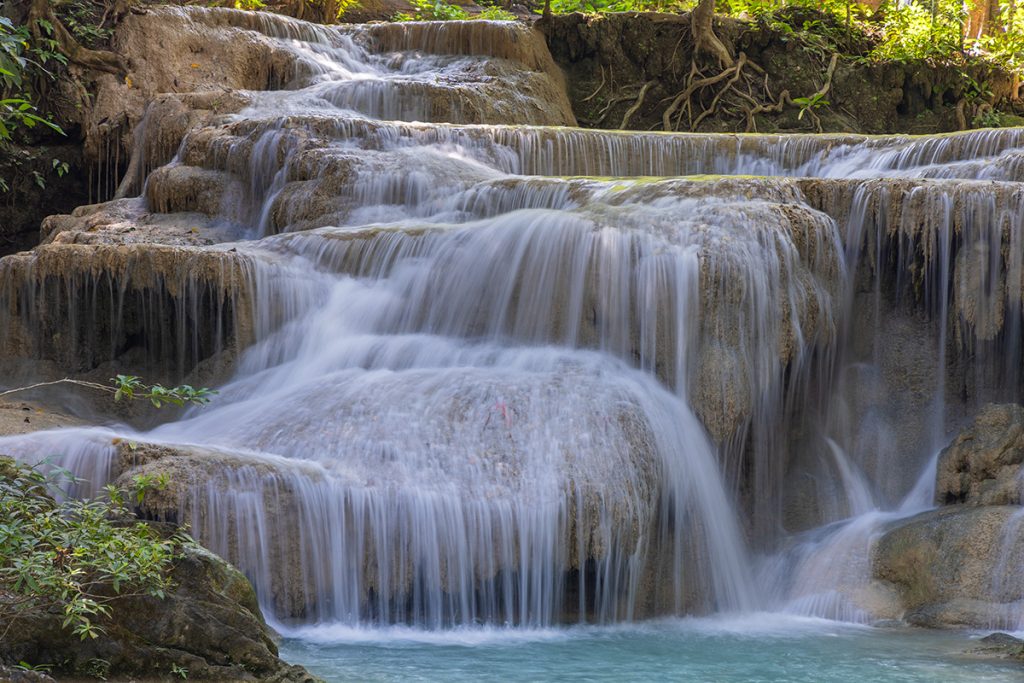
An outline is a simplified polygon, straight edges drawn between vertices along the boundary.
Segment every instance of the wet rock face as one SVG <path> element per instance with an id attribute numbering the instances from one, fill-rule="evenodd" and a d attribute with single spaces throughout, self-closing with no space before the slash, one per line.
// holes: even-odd
<path id="1" fill-rule="evenodd" d="M 244 260 L 228 250 L 207 251 L 192 247 L 144 244 L 97 245 L 54 244 L 5 258 L 0 266 L 0 354 L 7 358 L 53 360 L 71 372 L 85 372 L 107 361 L 132 354 L 143 369 L 166 370 L 170 376 L 182 376 L 202 361 L 228 350 L 249 327 L 246 299 L 250 291 Z"/>
<path id="2" fill-rule="evenodd" d="M 104 675 L 169 678 L 175 666 L 185 670 L 190 679 L 208 680 L 312 682 L 316 680 L 300 667 L 287 665 L 278 658 L 271 631 L 262 619 L 251 584 L 240 572 L 210 553 L 198 547 L 188 547 L 173 570 L 172 577 L 176 587 L 162 600 L 147 596 L 124 597 L 112 603 L 112 620 L 103 624 L 105 635 L 91 640 L 82 640 L 61 626 L 61 619 L 56 616 L 27 621 L 15 632 L 8 633 L 0 656 L 0 662 L 56 662 L 58 675 L 91 676 L 101 659 Z"/>
<path id="3" fill-rule="evenodd" d="M 935 627 L 955 626 L 985 628 L 1016 624 L 1017 602 L 1024 598 L 1024 579 L 1016 570 L 1024 559 L 1024 537 L 1022 533 L 1020 508 L 1009 506 L 953 506 L 930 511 L 898 523 L 881 537 L 873 551 L 872 566 L 874 578 L 894 585 L 901 598 L 905 609 L 904 619 L 916 625 Z"/>
<path id="4" fill-rule="evenodd" d="M 991 404 L 984 407 L 971 425 L 964 429 L 939 456 L 935 501 L 939 504 L 965 503 L 971 505 L 1020 505 L 1022 501 L 1021 467 L 1024 462 L 1024 406 L 1009 404 L 999 405 Z"/>

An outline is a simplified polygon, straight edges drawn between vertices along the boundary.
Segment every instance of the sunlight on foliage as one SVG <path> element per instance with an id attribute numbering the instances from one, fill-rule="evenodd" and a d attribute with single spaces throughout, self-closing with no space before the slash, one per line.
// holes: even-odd
<path id="1" fill-rule="evenodd" d="M 394 19 L 400 21 L 462 20 L 469 19 L 469 14 L 459 6 L 449 4 L 441 0 L 410 0 L 415 10 L 414 14 L 400 13 Z"/>

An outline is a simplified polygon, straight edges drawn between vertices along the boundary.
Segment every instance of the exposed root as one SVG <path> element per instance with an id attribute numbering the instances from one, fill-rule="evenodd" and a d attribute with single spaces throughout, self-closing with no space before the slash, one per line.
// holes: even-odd
<path id="1" fill-rule="evenodd" d="M 589 101 L 599 94 L 605 86 L 606 82 L 604 69 L 603 65 L 600 66 L 601 76 L 601 82 L 599 86 L 592 94 L 587 97 L 580 101 L 585 102 Z"/>
<path id="2" fill-rule="evenodd" d="M 673 77 L 677 74 L 676 67 L 676 57 L 678 50 L 686 36 L 685 32 L 681 30 L 680 35 L 673 48 L 669 61 L 670 66 L 671 64 Z"/>
<path id="3" fill-rule="evenodd" d="M 657 106 L 667 105 L 661 113 L 661 129 L 666 132 L 682 130 L 696 131 L 710 119 L 731 119 L 744 124 L 746 132 L 755 132 L 758 128 L 756 119 L 760 114 L 781 113 L 788 107 L 797 106 L 788 90 L 784 90 L 775 97 L 770 86 L 769 76 L 764 68 L 750 60 L 743 51 L 736 58 L 718 59 L 719 63 L 729 65 L 707 74 L 708 66 L 700 64 L 696 48 L 701 31 L 710 27 L 700 15 L 699 9 L 708 5 L 702 0 L 693 13 L 691 24 L 695 45 L 690 71 L 681 90 L 676 95 L 663 98 Z M 826 103 L 825 98 L 831 91 L 834 77 L 839 63 L 839 53 L 832 55 L 824 72 L 822 86 L 808 98 L 798 98 L 798 103 L 802 104 L 800 119 L 806 115 L 818 132 L 822 132 L 822 122 L 814 108 Z M 625 102 L 631 102 L 623 115 L 619 128 L 624 129 L 635 119 L 651 89 L 658 81 L 652 80 L 644 84 L 637 93 L 634 85 L 628 86 L 631 93 L 610 99 L 598 114 L 597 125 L 605 120 L 613 109 Z M 604 72 L 602 66 L 602 85 L 586 101 L 596 96 L 604 87 Z M 715 44 L 704 42 L 704 54 L 708 54 L 707 45 Z M 717 48 L 710 48 L 715 55 Z"/>
<path id="4" fill-rule="evenodd" d="M 838 63 L 839 53 L 833 53 L 826 71 L 824 85 L 811 98 L 824 98 L 830 90 L 833 77 Z"/>
<path id="5" fill-rule="evenodd" d="M 56 41 L 60 50 L 71 63 L 87 68 L 117 74 L 124 73 L 125 69 L 120 57 L 112 51 L 90 49 L 83 46 L 76 40 L 54 13 L 52 5 L 48 0 L 33 0 L 27 20 L 35 40 L 41 42 L 48 38 L 41 34 L 40 21 L 48 22 L 53 28 L 52 39 Z"/>
<path id="6" fill-rule="evenodd" d="M 714 113 L 717 109 L 722 96 L 730 90 L 734 88 L 735 84 L 742 75 L 742 70 L 747 61 L 745 53 L 741 53 L 739 60 L 736 64 L 732 77 L 727 81 L 725 85 L 714 97 L 709 107 L 702 112 L 692 123 L 690 127 L 690 131 L 695 131 L 703 120 Z"/>
<path id="7" fill-rule="evenodd" d="M 781 113 L 786 107 L 795 105 L 789 92 L 784 89 L 777 98 L 772 96 L 767 74 L 763 68 L 747 59 L 745 53 L 741 53 L 733 65 L 712 76 L 698 78 L 699 71 L 694 61 L 686 87 L 673 100 L 663 113 L 662 126 L 665 131 L 678 130 L 684 112 L 690 115 L 690 130 L 695 132 L 705 120 L 721 112 L 746 119 L 745 132 L 757 132 L 756 116 L 767 113 Z M 839 60 L 839 54 L 833 54 L 826 69 L 822 87 L 807 99 L 816 103 L 822 102 L 831 89 L 833 79 Z M 709 105 L 694 117 L 694 104 L 691 100 L 695 94 L 699 102 L 701 90 L 726 81 L 715 93 Z M 803 108 L 818 132 L 822 132 L 821 120 L 812 107 Z M 674 114 L 676 118 L 675 126 L 671 123 Z M 748 72 L 754 72 L 760 76 L 753 76 Z"/>
<path id="8" fill-rule="evenodd" d="M 765 113 L 781 113 L 786 105 L 792 105 L 793 103 L 788 90 L 783 90 L 780 94 L 777 102 L 770 104 L 759 103 L 751 98 L 752 106 L 745 111 L 747 119 L 746 132 L 757 132 L 755 117 L 760 114 Z"/>
<path id="9" fill-rule="evenodd" d="M 742 61 L 738 65 L 727 69 L 714 76 L 693 80 L 693 76 L 697 73 L 695 64 L 692 72 L 687 87 L 678 94 L 662 115 L 663 129 L 667 132 L 671 132 L 673 128 L 671 121 L 672 116 L 684 102 L 689 107 L 689 101 L 692 94 L 699 89 L 716 84 L 729 78 L 740 70 L 746 61 L 744 56 Z"/>
<path id="10" fill-rule="evenodd" d="M 626 128 L 631 118 L 640 108 L 648 91 L 656 82 L 654 79 L 644 84 L 639 93 L 634 103 L 625 113 L 619 128 L 624 129 Z"/>
<path id="11" fill-rule="evenodd" d="M 639 93 L 635 94 L 622 95 L 608 100 L 605 105 L 598 113 L 598 118 L 589 124 L 598 127 L 611 113 L 614 107 L 625 102 L 635 101 L 639 99 L 642 105 L 642 99 L 649 87 L 654 84 L 654 80 L 641 87 Z M 637 86 L 636 84 L 625 87 L 630 88 Z M 628 119 L 623 122 L 628 122 Z"/>
<path id="12" fill-rule="evenodd" d="M 829 65 L 826 71 L 824 85 L 807 99 L 812 103 L 821 102 L 830 90 L 832 80 L 838 61 L 838 53 L 834 53 L 831 58 Z M 820 119 L 814 110 L 814 108 L 809 106 L 802 110 L 801 115 L 806 112 L 814 123 L 816 131 L 819 133 L 823 132 Z"/>

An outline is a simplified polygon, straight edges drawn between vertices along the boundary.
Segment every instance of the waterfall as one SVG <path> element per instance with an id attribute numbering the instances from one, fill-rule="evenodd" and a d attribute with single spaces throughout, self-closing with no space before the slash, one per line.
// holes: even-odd
<path id="1" fill-rule="evenodd" d="M 273 619 L 291 623 L 406 624 L 424 628 L 630 620 L 654 615 L 773 609 L 857 621 L 873 618 L 867 553 L 882 524 L 919 507 L 938 452 L 964 403 L 1020 396 L 1024 207 L 1024 130 L 978 131 L 936 137 L 837 135 L 807 136 L 628 133 L 577 129 L 559 74 L 540 37 L 524 25 L 482 21 L 322 27 L 271 15 L 189 7 L 156 10 L 131 22 L 163 21 L 208 40 L 245 40 L 267 59 L 216 109 L 202 90 L 153 102 L 140 126 L 128 186 L 142 194 L 99 210 L 97 237 L 83 238 L 66 220 L 38 250 L 0 260 L 0 354 L 88 370 L 141 358 L 178 378 L 215 364 L 232 371 L 213 403 L 146 432 L 121 425 L 0 438 L 0 450 L 30 461 L 52 454 L 96 489 L 129 467 L 173 475 L 157 513 L 188 523 L 196 539 L 243 569 Z M 117 447 L 118 438 L 160 447 L 163 455 L 147 461 Z M 129 235 L 127 224 L 145 226 L 155 245 Z"/>

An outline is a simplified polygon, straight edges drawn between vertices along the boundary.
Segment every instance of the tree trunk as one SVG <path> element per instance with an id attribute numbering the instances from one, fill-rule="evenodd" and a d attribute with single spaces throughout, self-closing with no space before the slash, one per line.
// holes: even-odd
<path id="1" fill-rule="evenodd" d="M 324 0 L 322 23 L 327 24 L 331 24 L 336 23 L 340 9 L 338 0 Z"/>
<path id="2" fill-rule="evenodd" d="M 708 56 L 716 60 L 721 69 L 733 67 L 734 60 L 730 52 L 713 31 L 713 21 L 715 6 L 715 0 L 700 0 L 691 14 L 691 30 L 693 37 L 695 55 L 699 54 Z"/>

